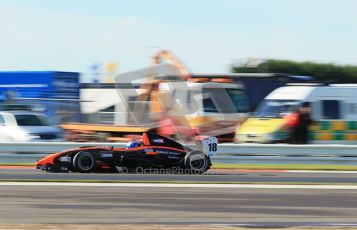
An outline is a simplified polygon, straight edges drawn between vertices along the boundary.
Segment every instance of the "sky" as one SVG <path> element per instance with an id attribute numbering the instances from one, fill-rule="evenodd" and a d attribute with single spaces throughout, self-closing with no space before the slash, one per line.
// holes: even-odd
<path id="1" fill-rule="evenodd" d="M 148 67 L 150 63 L 150 57 L 161 48 L 172 51 L 192 73 L 228 73 L 232 64 L 248 58 L 269 58 L 357 65 L 357 13 L 357 1 L 351 0 L 129 0 L 0 0 L 0 70 L 51 70 L 85 72 L 94 64 L 102 65 L 109 62 L 119 62 L 119 72 L 123 72 Z"/>

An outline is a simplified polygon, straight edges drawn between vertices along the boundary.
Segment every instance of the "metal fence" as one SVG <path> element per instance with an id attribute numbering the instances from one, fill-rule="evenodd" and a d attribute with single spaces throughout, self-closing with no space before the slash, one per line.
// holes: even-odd
<path id="1" fill-rule="evenodd" d="M 220 144 L 217 155 L 213 160 L 214 162 L 235 163 L 262 164 L 322 164 L 357 164 L 357 146 L 349 145 L 298 145 L 276 144 Z M 67 149 L 83 146 L 105 146 L 124 147 L 126 143 L 95 143 L 61 142 L 47 142 L 13 143 L 0 143 L 0 162 L 33 162 L 48 154 L 61 151 Z M 194 144 L 187 147 L 195 148 Z"/>

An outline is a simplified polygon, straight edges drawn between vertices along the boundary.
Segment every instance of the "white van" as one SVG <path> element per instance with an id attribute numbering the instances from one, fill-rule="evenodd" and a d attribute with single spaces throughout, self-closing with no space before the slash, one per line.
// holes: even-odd
<path id="1" fill-rule="evenodd" d="M 303 102 L 310 102 L 311 106 L 311 117 L 314 122 L 309 129 L 309 143 L 321 143 L 357 144 L 357 85 L 351 84 L 333 84 L 328 86 L 288 86 L 279 88 L 270 93 L 262 102 L 254 114 L 243 123 L 236 131 L 236 141 L 241 142 L 271 143 L 278 142 L 283 142 L 289 139 L 291 128 L 289 120 Z"/>

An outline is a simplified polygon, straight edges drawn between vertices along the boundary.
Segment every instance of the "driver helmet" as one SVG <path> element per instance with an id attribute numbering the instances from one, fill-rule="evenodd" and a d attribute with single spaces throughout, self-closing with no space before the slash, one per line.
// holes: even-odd
<path id="1" fill-rule="evenodd" d="M 135 141 L 131 141 L 127 143 L 126 148 L 130 149 L 131 148 L 135 148 L 140 146 L 140 141 L 134 140 Z"/>

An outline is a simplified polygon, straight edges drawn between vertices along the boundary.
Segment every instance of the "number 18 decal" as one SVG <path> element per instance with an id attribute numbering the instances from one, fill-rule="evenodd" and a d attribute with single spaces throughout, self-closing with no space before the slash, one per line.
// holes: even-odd
<path id="1" fill-rule="evenodd" d="M 215 143 L 210 143 L 208 144 L 210 153 L 211 151 L 216 152 L 217 150 L 217 144 Z"/>
<path id="2" fill-rule="evenodd" d="M 218 141 L 216 137 L 208 137 L 203 139 L 203 145 L 204 151 L 209 157 L 213 157 L 215 156 L 218 149 Z"/>

